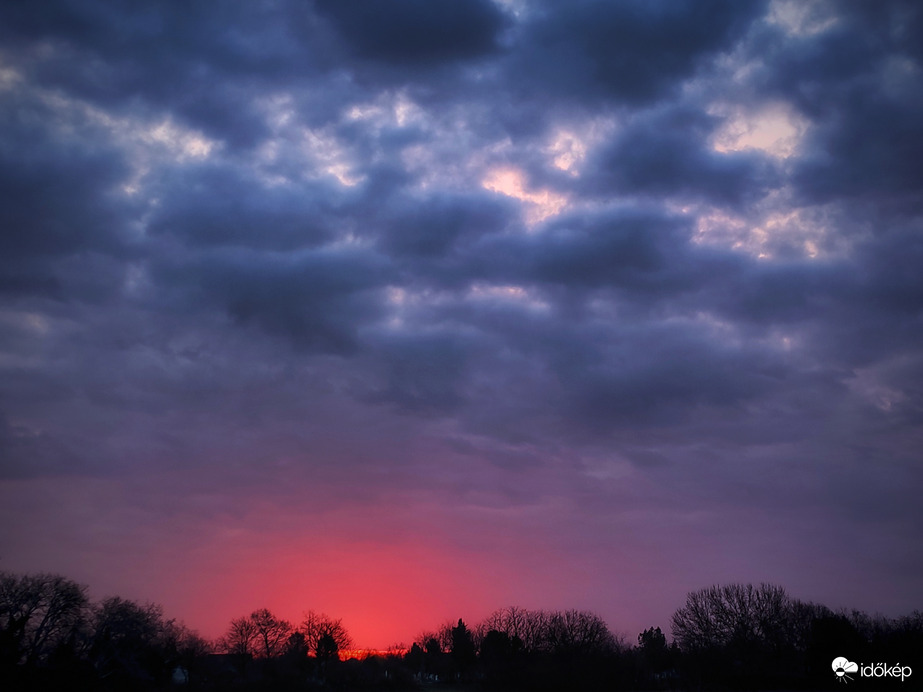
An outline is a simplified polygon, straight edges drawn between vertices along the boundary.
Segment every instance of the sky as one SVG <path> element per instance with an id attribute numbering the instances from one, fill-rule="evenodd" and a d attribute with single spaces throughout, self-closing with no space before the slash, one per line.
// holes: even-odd
<path id="1" fill-rule="evenodd" d="M 780 584 L 795 598 L 895 617 L 923 607 L 923 10 L 919 2 L 498 0 L 131 3 L 56 1 L 0 4 L 0 571 L 59 573 L 89 586 L 90 594 L 153 601 L 209 638 L 222 634 L 230 620 L 264 606 L 296 623 L 307 609 L 341 618 L 358 646 L 386 647 L 460 617 L 473 624 L 500 607 L 592 610 L 630 643 L 647 627 L 663 628 L 691 590 L 732 582 Z"/>

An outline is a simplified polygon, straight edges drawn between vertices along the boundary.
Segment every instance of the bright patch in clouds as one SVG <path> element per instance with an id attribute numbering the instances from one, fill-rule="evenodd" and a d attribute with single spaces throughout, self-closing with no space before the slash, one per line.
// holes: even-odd
<path id="1" fill-rule="evenodd" d="M 309 128 L 303 128 L 301 132 L 301 151 L 306 156 L 307 162 L 313 163 L 312 168 L 324 174 L 334 177 L 344 186 L 353 187 L 363 180 L 364 176 L 354 174 L 352 165 L 345 147 L 329 132 L 322 130 L 313 130 Z M 307 178 L 315 177 L 311 169 L 305 172 Z"/>
<path id="2" fill-rule="evenodd" d="M 393 93 L 389 92 L 380 95 L 373 101 L 354 105 L 346 110 L 346 116 L 348 120 L 365 122 L 377 128 L 388 126 L 406 127 L 414 123 L 422 122 L 425 112 L 415 103 L 403 91 Z"/>
<path id="3" fill-rule="evenodd" d="M 825 0 L 774 0 L 771 4 L 768 19 L 771 23 L 779 25 L 792 35 L 799 36 L 811 36 L 824 32 L 838 22 L 836 15 L 836 4 Z"/>
<path id="4" fill-rule="evenodd" d="M 468 295 L 471 299 L 480 300 L 491 300 L 523 305 L 533 309 L 545 309 L 549 307 L 548 303 L 534 296 L 534 292 L 524 287 L 516 285 L 497 285 L 482 283 L 475 283 L 469 290 Z"/>
<path id="5" fill-rule="evenodd" d="M 522 171 L 511 167 L 503 167 L 490 170 L 482 183 L 484 188 L 519 200 L 525 203 L 524 216 L 527 223 L 533 225 L 560 213 L 568 203 L 568 198 L 564 195 L 549 189 L 527 190 L 525 176 Z"/>
<path id="6" fill-rule="evenodd" d="M 585 162 L 589 151 L 611 135 L 615 127 L 615 121 L 610 118 L 597 118 L 578 123 L 573 123 L 555 128 L 552 133 L 545 152 L 550 158 L 553 166 L 576 177 L 580 175 L 582 166 Z"/>
<path id="7" fill-rule="evenodd" d="M 208 139 L 203 135 L 178 126 L 168 119 L 157 125 L 140 131 L 141 139 L 163 145 L 175 154 L 180 161 L 192 158 L 203 158 L 208 156 L 215 146 L 215 142 Z"/>
<path id="8" fill-rule="evenodd" d="M 222 143 L 210 138 L 200 131 L 178 124 L 169 116 L 155 120 L 115 115 L 82 99 L 70 98 L 56 91 L 37 89 L 32 93 L 55 112 L 59 120 L 59 135 L 65 138 L 85 139 L 88 130 L 99 130 L 126 152 L 132 171 L 128 179 L 123 182 L 121 189 L 126 195 L 133 196 L 140 192 L 143 180 L 153 167 L 166 162 L 185 164 L 193 160 L 204 160 L 222 147 Z M 79 123 L 87 128 L 83 131 L 76 130 L 73 123 Z"/>
<path id="9" fill-rule="evenodd" d="M 799 143 L 808 126 L 808 121 L 798 114 L 786 104 L 770 104 L 759 109 L 753 110 L 737 107 L 715 107 L 709 112 L 725 116 L 726 120 L 724 126 L 714 135 L 713 148 L 722 153 L 752 149 L 759 150 L 778 158 L 788 158 L 797 152 Z"/>
<path id="10" fill-rule="evenodd" d="M 562 130 L 557 132 L 548 152 L 553 156 L 553 163 L 555 167 L 577 177 L 578 174 L 578 166 L 585 159 L 587 151 L 585 143 L 572 132 Z"/>
<path id="11" fill-rule="evenodd" d="M 822 222 L 823 214 L 817 210 L 806 208 L 787 209 L 781 212 L 770 210 L 763 214 L 752 217 L 741 216 L 722 209 L 701 210 L 696 221 L 696 232 L 692 242 L 721 246 L 746 253 L 761 260 L 775 259 L 783 250 L 786 256 L 798 255 L 813 259 L 830 253 L 826 242 L 829 231 Z"/>

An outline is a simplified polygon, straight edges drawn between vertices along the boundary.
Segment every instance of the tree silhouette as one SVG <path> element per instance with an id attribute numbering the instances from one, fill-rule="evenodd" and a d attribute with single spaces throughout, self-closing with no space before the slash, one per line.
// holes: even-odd
<path id="1" fill-rule="evenodd" d="M 295 660 L 305 659 L 309 652 L 309 648 L 305 636 L 302 632 L 296 630 L 290 635 L 285 647 L 285 655 Z"/>
<path id="2" fill-rule="evenodd" d="M 245 656 L 253 656 L 255 652 L 256 626 L 249 617 L 240 617 L 232 620 L 225 635 L 218 641 L 218 648 L 227 653 Z"/>
<path id="3" fill-rule="evenodd" d="M 172 657 L 185 674 L 187 683 L 198 671 L 198 664 L 213 651 L 213 646 L 195 631 L 190 629 L 183 624 L 170 621 L 166 622 L 166 637 L 169 645 L 172 645 Z"/>
<path id="4" fill-rule="evenodd" d="M 722 586 L 714 586 L 687 594 L 686 604 L 675 612 L 671 621 L 674 640 L 686 655 L 685 660 L 697 678 L 734 686 L 771 685 L 787 686 L 810 669 L 818 667 L 817 654 L 810 651 L 815 647 L 817 627 L 822 627 L 831 612 L 822 606 L 801 602 L 788 596 L 782 587 L 773 585 L 730 584 Z M 836 654 L 823 655 L 826 667 Z"/>
<path id="5" fill-rule="evenodd" d="M 263 608 L 253 612 L 249 617 L 254 626 L 256 645 L 256 655 L 260 658 L 270 658 L 280 655 L 293 630 L 292 626 L 288 621 L 279 619 L 267 609 Z"/>
<path id="6" fill-rule="evenodd" d="M 87 616 L 89 603 L 86 594 L 86 588 L 59 575 L 47 574 L 24 575 L 20 576 L 3 572 L 0 576 L 0 663 L 14 665 L 20 663 L 35 664 L 45 659 L 57 648 L 72 639 Z"/>
<path id="7" fill-rule="evenodd" d="M 457 624 L 451 631 L 452 643 L 451 652 L 452 658 L 457 670 L 462 674 L 465 674 L 473 664 L 476 658 L 476 650 L 472 636 L 462 619 L 459 619 Z"/>
<path id="8" fill-rule="evenodd" d="M 163 680 L 169 673 L 175 648 L 170 636 L 170 628 L 163 620 L 161 606 L 149 603 L 143 605 L 117 597 L 112 597 L 104 600 L 93 609 L 92 625 L 93 629 L 89 658 L 98 673 L 102 678 Z"/>
<path id="9" fill-rule="evenodd" d="M 338 644 L 332 635 L 328 633 L 324 633 L 319 639 L 316 645 L 315 653 L 316 657 L 319 661 L 329 661 L 337 658 L 339 650 Z"/>
<path id="10" fill-rule="evenodd" d="M 638 635 L 638 645 L 637 654 L 639 671 L 643 679 L 650 681 L 661 675 L 671 667 L 671 655 L 671 651 L 667 644 L 666 638 L 660 627 L 647 629 Z"/>
<path id="11" fill-rule="evenodd" d="M 331 649 L 335 653 L 344 650 L 349 649 L 352 644 L 352 639 L 340 619 L 335 620 L 324 614 L 318 614 L 313 611 L 309 611 L 304 614 L 304 618 L 298 630 L 303 634 L 309 651 L 319 658 L 329 655 Z"/>
<path id="12" fill-rule="evenodd" d="M 249 616 L 237 618 L 231 621 L 228 631 L 220 641 L 219 647 L 228 653 L 253 656 L 255 658 L 272 658 L 282 654 L 293 630 L 292 625 L 287 621 L 278 618 L 265 607 L 252 612 Z"/>
<path id="13" fill-rule="evenodd" d="M 522 642 L 517 637 L 511 638 L 508 634 L 495 630 L 490 630 L 481 638 L 479 661 L 484 678 L 488 683 L 504 687 L 511 687 L 518 673 L 517 666 L 517 658 L 522 650 Z"/>
<path id="14" fill-rule="evenodd" d="M 744 646 L 750 643 L 775 641 L 785 636 L 793 601 L 787 595 L 782 587 L 766 584 L 755 587 L 751 585 L 731 584 L 723 586 L 714 586 L 687 594 L 686 605 L 676 611 L 671 619 L 673 636 L 682 648 L 689 650 L 698 650 L 735 645 Z"/>
<path id="15" fill-rule="evenodd" d="M 537 610 L 529 610 L 513 606 L 494 611 L 484 622 L 481 627 L 484 631 L 495 630 L 509 636 L 514 641 L 518 640 L 526 651 L 537 651 L 545 648 L 548 621 L 549 617 L 545 611 Z"/>
<path id="16" fill-rule="evenodd" d="M 638 635 L 638 644 L 640 649 L 647 652 L 654 653 L 665 651 L 667 648 L 666 638 L 659 627 L 654 628 L 650 628 Z"/>
<path id="17" fill-rule="evenodd" d="M 352 642 L 341 621 L 310 612 L 297 630 L 264 608 L 231 621 L 218 649 L 243 656 L 232 660 L 207 655 L 213 649 L 193 631 L 164 617 L 160 606 L 112 597 L 90 605 L 82 587 L 60 576 L 39 574 L 20 576 L 0 572 L 0 690 L 13 692 L 38 689 L 147 690 L 167 688 L 177 665 L 186 675 L 184 682 L 198 689 L 269 689 L 281 685 L 286 689 L 305 689 L 306 682 L 338 689 L 403 689 L 416 676 L 419 683 L 465 677 L 488 689 L 579 690 L 650 689 L 813 689 L 831 684 L 830 660 L 844 654 L 855 660 L 912 660 L 923 645 L 923 614 L 916 612 L 896 620 L 855 611 L 835 613 L 825 606 L 793 600 L 780 586 L 731 584 L 692 591 L 671 619 L 675 641 L 671 647 L 658 626 L 639 633 L 637 649 L 627 650 L 597 615 L 583 610 L 545 611 L 511 607 L 498 610 L 473 629 L 461 619 L 421 635 L 403 659 L 396 656 L 337 662 Z"/>

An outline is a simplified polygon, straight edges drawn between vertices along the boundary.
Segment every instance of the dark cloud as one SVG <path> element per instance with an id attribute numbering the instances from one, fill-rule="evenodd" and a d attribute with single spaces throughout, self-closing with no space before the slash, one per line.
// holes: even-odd
<path id="1" fill-rule="evenodd" d="M 584 0 L 569 4 L 567 12 L 560 12 L 551 4 L 538 3 L 529 7 L 522 31 L 523 50 L 511 58 L 516 76 L 512 84 L 591 101 L 606 98 L 633 104 L 649 102 L 668 94 L 684 80 L 692 77 L 708 57 L 731 48 L 762 9 L 762 3 L 707 2 L 690 5 L 668 2 L 632 3 L 613 3 Z"/>
<path id="2" fill-rule="evenodd" d="M 874 198 L 886 203 L 907 199 L 917 211 L 916 194 L 923 182 L 919 169 L 910 163 L 915 157 L 923 155 L 923 137 L 916 126 L 923 114 L 923 98 L 909 104 L 906 98 L 899 103 L 892 97 L 857 87 L 855 92 L 841 102 L 842 112 L 849 114 L 842 121 L 816 134 L 809 142 L 813 153 L 805 158 L 795 173 L 794 181 L 803 195 L 812 201 L 823 202 L 844 197 Z M 911 88 L 909 84 L 900 88 Z"/>
<path id="3" fill-rule="evenodd" d="M 383 249 L 394 256 L 424 259 L 432 261 L 477 242 L 480 237 L 500 233 L 514 220 L 514 212 L 508 204 L 504 204 L 487 195 L 469 196 L 439 194 L 417 199 L 402 198 L 393 202 L 394 210 L 376 230 Z"/>
<path id="4" fill-rule="evenodd" d="M 714 204 L 736 206 L 757 201 L 781 182 L 779 172 L 768 157 L 748 152 L 720 153 L 710 149 L 708 144 L 717 123 L 700 111 L 676 109 L 663 112 L 643 113 L 620 133 L 606 150 L 601 151 L 595 164 L 598 184 L 603 194 L 637 194 L 656 197 L 698 198 Z"/>
<path id="5" fill-rule="evenodd" d="M 317 73 L 332 48 L 305 7 L 293 6 L 249 5 L 221 8 L 216 14 L 207 5 L 128 7 L 109 2 L 69 2 L 65 0 L 34 9 L 20 3 L 3 9 L 2 33 L 11 46 L 16 46 L 23 71 L 41 83 L 119 111 L 132 110 L 143 104 L 155 111 L 167 108 L 175 118 L 238 146 L 250 146 L 266 134 L 266 125 L 256 108 L 255 97 Z"/>
<path id="6" fill-rule="evenodd" d="M 255 324 L 272 333 L 282 335 L 311 350 L 349 352 L 356 348 L 357 331 L 361 323 L 379 316 L 378 298 L 368 293 L 381 285 L 387 275 L 387 266 L 375 256 L 363 251 L 309 251 L 298 254 L 266 253 L 254 255 L 232 250 L 196 256 L 189 261 L 161 265 L 155 269 L 156 280 L 167 282 L 180 290 L 177 297 L 184 309 L 196 305 L 217 307 L 241 324 Z"/>
<path id="7" fill-rule="evenodd" d="M 134 255 L 134 242 L 123 221 L 136 207 L 119 192 L 131 172 L 124 152 L 103 136 L 99 127 L 81 112 L 73 113 L 71 118 L 31 94 L 0 101 L 0 119 L 5 136 L 0 144 L 0 252 L 0 290 L 15 299 L 40 296 L 63 300 L 105 301 L 119 291 L 124 274 L 124 262 Z"/>
<path id="8" fill-rule="evenodd" d="M 313 194 L 285 187 L 266 186 L 251 175 L 243 175 L 241 171 L 211 165 L 202 167 L 176 167 L 164 176 L 160 194 L 170 200 L 170 205 L 153 209 L 147 232 L 153 236 L 168 235 L 189 248 L 236 247 L 282 252 L 315 247 L 333 238 L 335 234 L 331 227 L 333 211 L 322 186 Z"/>
<path id="9" fill-rule="evenodd" d="M 923 113 L 923 100 L 919 95 L 919 50 L 909 39 L 919 27 L 923 12 L 911 3 L 893 2 L 874 5 L 847 3 L 834 14 L 813 20 L 829 27 L 818 35 L 788 36 L 778 26 L 766 30 L 767 34 L 754 41 L 753 58 L 757 63 L 749 79 L 762 94 L 787 99 L 814 121 L 804 141 L 804 155 L 798 160 L 792 177 L 797 189 L 809 202 L 824 202 L 845 197 L 873 197 L 886 201 L 914 195 L 921 185 L 919 170 L 908 163 L 921 155 L 922 140 L 916 124 Z"/>
<path id="10" fill-rule="evenodd" d="M 322 13 L 330 18 L 356 54 L 370 60 L 379 60 L 396 65 L 424 68 L 455 61 L 483 57 L 497 50 L 500 34 L 507 24 L 506 18 L 494 3 L 484 0 L 461 4 L 453 3 L 434 3 L 423 0 L 397 0 L 388 4 L 366 3 L 361 0 L 318 0 L 317 7 Z"/>
<path id="11" fill-rule="evenodd" d="M 581 214 L 550 222 L 541 236 L 515 235 L 495 235 L 485 238 L 471 250 L 470 269 L 482 278 L 494 281 L 526 281 L 531 286 L 559 285 L 569 293 L 607 286 L 643 293 L 662 295 L 683 290 L 689 279 L 689 269 L 672 260 L 683 253 L 688 244 L 689 230 L 685 221 L 653 210 L 627 208 L 603 214 Z"/>
<path id="12" fill-rule="evenodd" d="M 118 201 L 115 188 L 126 177 L 128 170 L 123 156 L 104 142 L 99 145 L 90 142 L 99 134 L 85 125 L 75 133 L 62 132 L 54 111 L 33 103 L 6 104 L 2 109 L 3 128 L 7 135 L 0 150 L 0 221 L 4 228 L 0 243 L 0 250 L 8 259 L 67 255 L 90 251 L 115 252 L 122 243 L 117 222 L 127 205 Z"/>

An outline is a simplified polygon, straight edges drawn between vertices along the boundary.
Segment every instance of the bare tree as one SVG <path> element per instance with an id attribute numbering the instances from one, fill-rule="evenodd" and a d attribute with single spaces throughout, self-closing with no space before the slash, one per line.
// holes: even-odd
<path id="1" fill-rule="evenodd" d="M 681 647 L 690 650 L 720 647 L 751 642 L 768 642 L 785 638 L 792 619 L 793 600 L 789 598 L 782 587 L 766 584 L 756 587 L 752 585 L 731 584 L 723 586 L 713 586 L 688 594 L 685 605 L 674 613 L 671 623 L 674 638 Z"/>
<path id="2" fill-rule="evenodd" d="M 227 653 L 242 655 L 254 655 L 256 651 L 255 643 L 257 635 L 255 626 L 249 617 L 242 617 L 231 620 L 227 633 L 217 642 L 217 648 Z"/>
<path id="3" fill-rule="evenodd" d="M 219 643 L 219 647 L 229 653 L 250 655 L 256 658 L 271 658 L 282 654 L 293 630 L 291 623 L 278 618 L 267 609 L 263 608 L 255 611 L 248 616 L 237 618 L 231 621 L 228 631 Z"/>
<path id="4" fill-rule="evenodd" d="M 304 618 L 298 630 L 303 634 L 309 651 L 319 658 L 329 657 L 332 649 L 334 653 L 349 649 L 352 644 L 352 639 L 340 619 L 335 620 L 324 614 L 318 614 L 313 611 L 309 611 L 304 614 Z"/>
<path id="5" fill-rule="evenodd" d="M 486 635 L 487 631 L 494 630 L 505 634 L 513 641 L 518 640 L 526 651 L 536 651 L 542 649 L 547 628 L 548 614 L 541 610 L 531 610 L 512 606 L 495 611 L 479 627 Z"/>
<path id="6" fill-rule="evenodd" d="M 43 659 L 57 647 L 70 639 L 87 617 L 89 604 L 84 587 L 63 577 L 51 574 L 17 575 L 0 572 L 0 659 L 13 663 L 35 663 Z"/>
<path id="7" fill-rule="evenodd" d="M 600 617 L 588 611 L 570 610 L 551 614 L 548 618 L 545 638 L 550 649 L 557 652 L 604 653 L 608 653 L 617 649 L 617 642 L 605 623 Z"/>
<path id="8" fill-rule="evenodd" d="M 511 641 L 519 643 L 525 651 L 536 652 L 546 651 L 581 650 L 587 652 L 605 652 L 618 649 L 620 645 L 603 620 L 592 612 L 575 610 L 559 611 L 529 610 L 516 607 L 509 607 L 493 612 L 477 629 L 485 633 L 492 630 L 507 635 Z"/>
<path id="9" fill-rule="evenodd" d="M 451 634 L 455 625 L 452 621 L 446 621 L 436 630 L 425 630 L 420 633 L 414 641 L 423 649 L 428 651 L 449 652 L 452 648 L 453 639 Z"/>
<path id="10" fill-rule="evenodd" d="M 291 623 L 276 617 L 267 609 L 263 608 L 253 612 L 250 617 L 255 629 L 257 645 L 257 657 L 270 658 L 281 654 L 293 630 Z"/>

